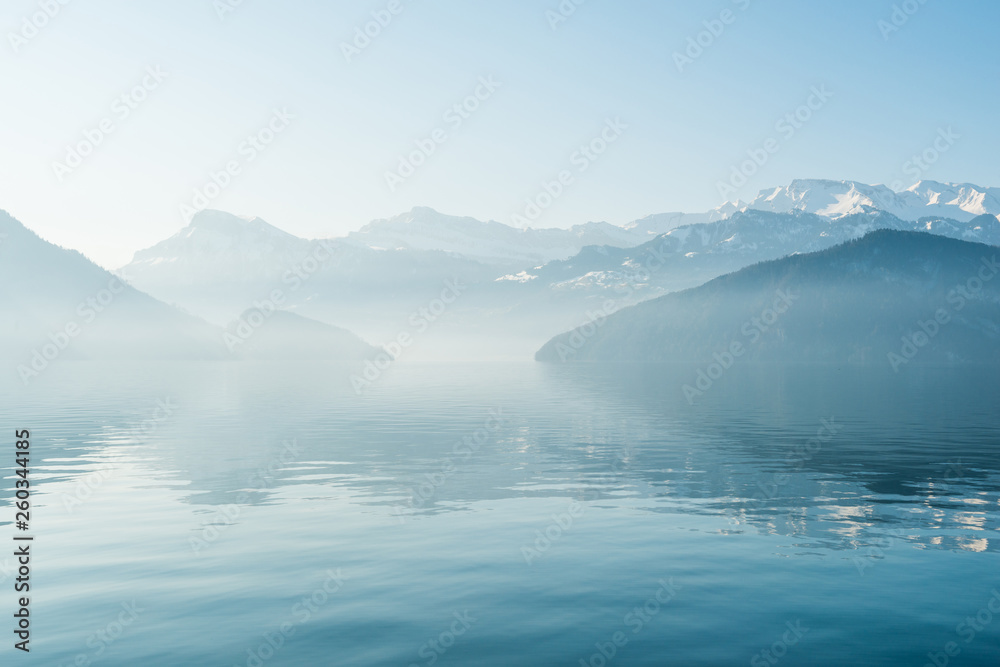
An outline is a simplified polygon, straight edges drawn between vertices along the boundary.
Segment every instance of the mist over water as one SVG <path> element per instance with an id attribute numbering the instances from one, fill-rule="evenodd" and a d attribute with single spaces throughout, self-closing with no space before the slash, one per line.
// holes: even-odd
<path id="1" fill-rule="evenodd" d="M 7 384 L 0 394 L 35 440 L 35 607 L 38 641 L 59 666 L 84 656 L 95 664 L 203 665 L 392 664 L 600 664 L 601 648 L 625 665 L 770 664 L 760 651 L 791 665 L 879 664 L 922 665 L 952 641 L 961 651 L 954 664 L 995 665 L 1000 651 L 998 622 L 960 626 L 987 606 L 999 584 L 1000 439 L 995 372 L 965 368 L 862 369 L 849 367 L 736 365 L 691 405 L 680 389 L 697 375 L 697 368 L 678 365 L 396 364 L 359 396 L 349 383 L 351 364 L 252 363 L 111 365 L 68 362 L 56 365 L 28 389 Z"/>

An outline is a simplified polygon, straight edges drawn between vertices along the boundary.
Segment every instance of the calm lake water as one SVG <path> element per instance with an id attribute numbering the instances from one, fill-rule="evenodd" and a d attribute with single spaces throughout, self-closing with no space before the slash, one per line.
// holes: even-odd
<path id="1" fill-rule="evenodd" d="M 0 558 L 0 607 L 8 619 L 0 660 L 3 665 L 582 665 L 1000 665 L 1000 612 L 1000 578 L 1000 379 L 988 369 L 863 370 L 859 369 L 735 367 L 691 404 L 680 391 L 697 370 L 677 367 L 556 367 L 542 364 L 396 366 L 357 396 L 347 379 L 356 369 L 333 365 L 56 365 L 26 389 L 14 381 L 0 388 L 9 452 L 15 428 L 32 430 L 34 483 L 31 654 L 13 650 L 13 560 L 6 545 Z M 12 545 L 12 454 L 5 462 L 0 538 Z"/>

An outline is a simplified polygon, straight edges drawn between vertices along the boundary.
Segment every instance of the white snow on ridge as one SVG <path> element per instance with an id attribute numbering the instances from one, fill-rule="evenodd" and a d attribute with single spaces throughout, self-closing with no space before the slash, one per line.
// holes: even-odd
<path id="1" fill-rule="evenodd" d="M 743 208 L 781 213 L 786 213 L 797 210 L 815 214 L 835 220 L 872 209 L 884 211 L 910 222 L 925 217 L 946 217 L 965 222 L 985 213 L 1000 215 L 1000 189 L 982 187 L 970 184 L 946 184 L 933 181 L 922 181 L 901 192 L 895 192 L 884 185 L 869 185 L 851 181 L 813 180 L 794 180 L 789 186 L 760 191 L 758 196 Z"/>

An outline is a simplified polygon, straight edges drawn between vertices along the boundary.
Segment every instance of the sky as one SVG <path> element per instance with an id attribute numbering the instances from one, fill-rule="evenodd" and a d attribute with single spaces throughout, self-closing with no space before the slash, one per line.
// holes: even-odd
<path id="1" fill-rule="evenodd" d="M 134 253 L 179 231 L 195 210 L 208 207 L 263 219 L 291 233 L 309 238 L 345 235 L 367 223 L 425 205 L 448 214 L 536 227 L 562 227 L 601 219 L 616 224 L 667 211 L 701 212 L 797 178 L 824 178 L 908 186 L 921 179 L 1000 186 L 1000 139 L 997 132 L 1000 3 L 985 1 L 899 0 L 713 0 L 702 2 L 579 0 L 390 0 L 339 2 L 312 0 L 7 0 L 0 15 L 0 90 L 0 206 L 47 240 L 78 250 L 109 269 L 124 265 Z"/>

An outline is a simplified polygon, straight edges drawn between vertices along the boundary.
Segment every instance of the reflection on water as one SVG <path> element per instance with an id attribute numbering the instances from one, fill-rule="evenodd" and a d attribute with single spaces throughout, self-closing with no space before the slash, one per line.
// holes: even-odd
<path id="1" fill-rule="evenodd" d="M 33 429 L 35 453 L 38 612 L 51 620 L 38 631 L 39 664 L 68 664 L 80 655 L 109 664 L 580 664 L 621 628 L 627 611 L 656 593 L 659 579 L 672 578 L 681 588 L 666 610 L 647 620 L 617 658 L 623 665 L 744 663 L 782 637 L 784 623 L 808 618 L 811 630 L 782 660 L 788 664 L 918 664 L 957 636 L 955 626 L 986 603 L 1000 580 L 997 557 L 1000 504 L 1000 420 L 995 411 L 996 378 L 978 369 L 924 369 L 902 374 L 847 368 L 735 368 L 692 404 L 680 390 L 697 372 L 683 367 L 399 366 L 359 397 L 347 381 L 353 369 L 337 366 L 238 365 L 117 367 L 65 364 L 30 388 L 0 387 L 15 427 Z M 998 664 L 1000 621 L 963 647 L 963 664 Z M 111 643 L 95 632 L 116 618 L 115 606 L 134 600 L 146 610 Z M 471 613 L 447 650 L 435 641 L 464 612 Z"/>

